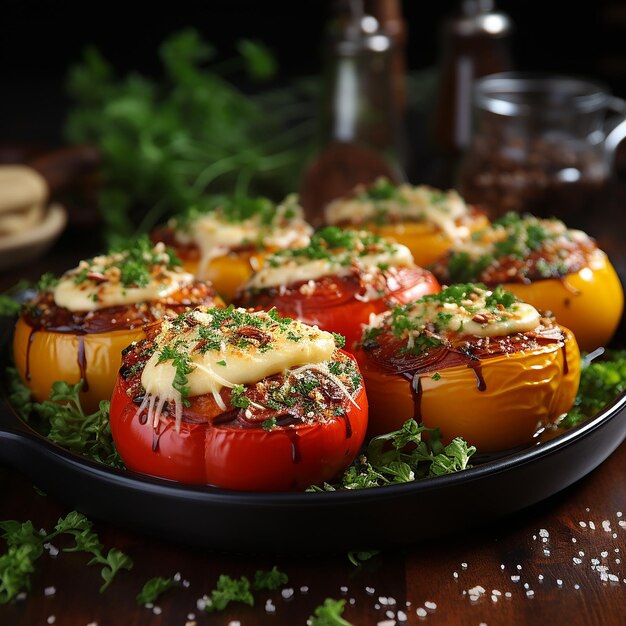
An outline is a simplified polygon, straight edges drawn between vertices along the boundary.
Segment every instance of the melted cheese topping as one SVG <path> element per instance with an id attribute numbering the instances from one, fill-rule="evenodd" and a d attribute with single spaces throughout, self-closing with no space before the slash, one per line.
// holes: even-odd
<path id="1" fill-rule="evenodd" d="M 510 240 L 516 233 L 519 238 L 517 248 L 524 256 L 531 252 L 525 237 L 529 236 L 525 229 L 520 228 L 518 234 L 512 229 L 518 224 L 509 225 L 494 223 L 489 227 L 476 233 L 471 239 L 455 242 L 451 248 L 453 253 L 466 253 L 473 261 L 486 256 L 497 258 L 504 255 L 499 251 L 499 245 Z M 554 249 L 569 242 L 581 243 L 590 242 L 590 237 L 585 232 L 575 229 L 569 229 L 562 221 L 553 219 L 543 219 L 529 216 L 521 219 L 520 224 L 525 225 L 536 226 L 546 232 L 540 248 Z"/>
<path id="2" fill-rule="evenodd" d="M 413 266 L 413 257 L 409 249 L 405 245 L 390 243 L 380 251 L 360 256 L 351 252 L 347 252 L 323 259 L 313 259 L 305 257 L 273 256 L 253 275 L 244 288 L 265 288 L 291 284 L 303 281 L 316 280 L 325 276 L 347 276 L 359 269 L 379 271 L 381 267 Z"/>
<path id="3" fill-rule="evenodd" d="M 313 228 L 304 220 L 302 209 L 296 202 L 296 197 L 292 195 L 276 207 L 274 216 L 271 223 L 263 223 L 259 215 L 240 221 L 230 221 L 218 210 L 204 214 L 196 219 L 183 230 L 177 229 L 174 224 L 176 241 L 183 245 L 194 244 L 198 247 L 201 256 L 197 272 L 198 277 L 203 278 L 207 267 L 212 259 L 228 254 L 231 250 L 250 245 L 257 248 L 268 248 L 281 249 L 304 246 L 308 244 Z"/>
<path id="4" fill-rule="evenodd" d="M 123 274 L 119 267 L 125 259 L 124 253 L 98 256 L 88 261 L 81 261 L 78 267 L 65 273 L 54 289 L 53 296 L 56 305 L 77 312 L 93 311 L 114 306 L 128 305 L 157 300 L 165 297 L 192 283 L 194 279 L 193 275 L 175 268 L 168 270 L 164 244 L 160 243 L 154 249 L 157 255 L 163 254 L 163 262 L 156 262 L 149 267 L 149 278 L 145 284 L 135 285 L 126 285 L 122 283 Z"/>
<path id="5" fill-rule="evenodd" d="M 469 215 L 468 206 L 455 190 L 442 191 L 426 185 L 414 186 L 404 184 L 397 187 L 393 197 L 381 199 L 370 198 L 365 189 L 358 189 L 354 197 L 337 199 L 329 204 L 325 210 L 325 218 L 328 224 L 361 224 L 381 219 L 387 222 L 417 221 L 431 224 L 444 233 L 452 240 L 460 239 L 467 235 L 467 227 L 457 226 L 457 221 Z"/>
<path id="6" fill-rule="evenodd" d="M 492 291 L 475 288 L 471 298 L 457 302 L 443 301 L 437 297 L 439 294 L 420 299 L 411 305 L 403 307 L 403 316 L 409 320 L 409 324 L 403 323 L 403 330 L 408 340 L 407 347 L 411 349 L 417 336 L 427 333 L 435 338 L 440 334 L 452 333 L 462 336 L 489 337 L 498 337 L 535 330 L 541 324 L 541 314 L 530 304 L 523 302 L 515 302 L 506 308 L 502 306 L 488 306 L 487 298 L 492 295 Z M 366 331 L 393 326 L 392 312 L 387 312 L 372 317 Z"/>
<path id="7" fill-rule="evenodd" d="M 335 338 L 332 334 L 296 320 L 277 320 L 264 311 L 251 313 L 243 309 L 233 309 L 217 312 L 200 307 L 186 315 L 191 322 L 179 324 L 175 319 L 164 322 L 160 334 L 155 338 L 156 350 L 144 367 L 141 380 L 147 394 L 139 412 L 148 407 L 149 420 L 157 423 L 165 402 L 174 403 L 178 421 L 182 414 L 182 395 L 176 379 L 180 363 L 184 362 L 186 371 L 184 387 L 187 395 L 192 397 L 212 393 L 220 407 L 227 409 L 218 393 L 223 388 L 256 383 L 270 376 L 297 366 L 320 364 L 330 359 L 336 348 Z M 218 315 L 227 323 L 215 323 Z M 234 319 L 235 323 L 230 324 L 229 319 Z"/>

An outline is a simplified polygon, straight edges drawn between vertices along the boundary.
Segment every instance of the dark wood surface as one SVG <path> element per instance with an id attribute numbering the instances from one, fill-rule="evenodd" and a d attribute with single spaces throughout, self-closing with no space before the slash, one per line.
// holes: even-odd
<path id="1" fill-rule="evenodd" d="M 0 626 L 36 626 L 54 623 L 63 626 L 213 626 L 305 625 L 313 610 L 327 598 L 346 599 L 345 618 L 355 626 L 396 626 L 424 624 L 457 625 L 566 624 L 570 626 L 623 625 L 626 619 L 626 442 L 598 468 L 575 485 L 536 506 L 482 528 L 425 544 L 417 536 L 407 549 L 383 551 L 359 567 L 352 565 L 346 553 L 316 557 L 263 557 L 203 551 L 184 546 L 184 528 L 168 542 L 158 541 L 95 520 L 95 528 L 106 548 L 119 547 L 134 560 L 133 570 L 120 572 L 106 593 L 100 594 L 100 568 L 89 566 L 87 555 L 61 553 L 54 559 L 46 552 L 37 562 L 31 589 L 24 599 L 0 606 Z M 33 484 L 10 467 L 0 468 L 0 519 L 32 520 L 36 528 L 51 529 L 59 517 L 69 512 L 62 504 L 38 492 Z M 253 578 L 256 571 L 276 565 L 289 576 L 289 582 L 276 592 L 257 593 L 255 607 L 233 604 L 224 612 L 210 615 L 198 609 L 198 600 L 213 590 L 220 574 Z M 16 270 L 0 273 L 0 291 L 22 278 L 36 279 L 43 271 L 62 272 L 94 248 L 95 233 L 67 233 L 47 256 Z M 135 597 L 147 580 L 155 576 L 172 576 L 179 573 L 184 584 L 167 592 L 152 609 L 137 605 Z M 411 519 L 397 519 L 397 532 L 411 536 Z M 307 542 L 295 529 L 285 529 L 285 542 Z M 254 520 L 250 520 L 250 532 L 254 532 Z M 341 521 L 328 519 L 330 525 Z"/>

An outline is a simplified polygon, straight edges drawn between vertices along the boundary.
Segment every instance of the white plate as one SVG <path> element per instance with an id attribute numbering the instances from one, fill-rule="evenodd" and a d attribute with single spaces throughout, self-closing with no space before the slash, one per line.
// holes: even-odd
<path id="1" fill-rule="evenodd" d="M 67 213 L 64 207 L 58 204 L 53 204 L 49 208 L 42 222 L 35 226 L 23 232 L 0 237 L 0 270 L 5 270 L 18 266 L 42 256 L 54 243 L 63 231 L 67 223 Z"/>

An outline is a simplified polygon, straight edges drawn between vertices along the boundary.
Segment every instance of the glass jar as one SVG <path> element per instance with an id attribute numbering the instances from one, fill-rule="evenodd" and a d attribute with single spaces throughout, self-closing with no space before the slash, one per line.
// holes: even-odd
<path id="1" fill-rule="evenodd" d="M 607 87 L 597 82 L 568 76 L 510 72 L 485 76 L 477 81 L 474 88 L 474 132 L 472 142 L 462 161 L 456 186 L 467 201 L 481 205 L 493 219 L 509 211 L 526 212 L 542 217 L 558 217 L 569 225 L 584 228 L 595 210 L 610 178 L 615 149 L 626 134 L 626 102 L 611 95 Z"/>

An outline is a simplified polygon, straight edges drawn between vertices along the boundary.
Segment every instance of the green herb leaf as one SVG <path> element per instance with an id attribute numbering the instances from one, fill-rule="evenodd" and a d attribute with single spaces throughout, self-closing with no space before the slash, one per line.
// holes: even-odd
<path id="1" fill-rule="evenodd" d="M 288 582 L 288 578 L 287 574 L 278 570 L 275 565 L 271 570 L 267 571 L 260 570 L 256 571 L 253 586 L 254 590 L 265 590 L 274 591 L 276 590 Z"/>
<path id="2" fill-rule="evenodd" d="M 244 576 L 238 579 L 234 579 L 226 575 L 220 575 L 217 584 L 216 589 L 211 592 L 210 598 L 205 609 L 208 612 L 214 612 L 224 610 L 229 603 L 234 602 L 240 602 L 252 606 L 254 605 L 254 598 L 250 590 L 250 584 L 248 579 Z"/>
<path id="3" fill-rule="evenodd" d="M 345 600 L 335 600 L 327 597 L 322 605 L 318 606 L 307 622 L 311 626 L 353 626 L 350 622 L 346 621 L 342 616 L 345 604 Z"/>
<path id="4" fill-rule="evenodd" d="M 356 551 L 348 551 L 348 559 L 355 567 L 359 567 L 363 565 L 363 563 L 371 559 L 380 553 L 380 550 Z"/>
<path id="5" fill-rule="evenodd" d="M 158 576 L 148 580 L 144 585 L 140 593 L 136 595 L 136 600 L 139 605 L 144 605 L 155 602 L 160 596 L 175 585 L 175 583 L 173 579 Z"/>

